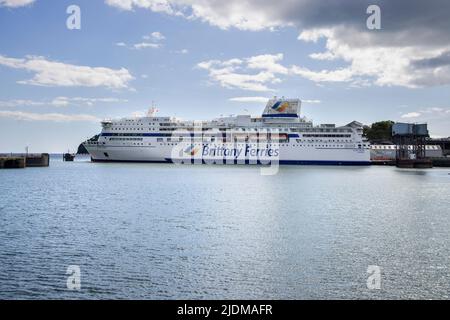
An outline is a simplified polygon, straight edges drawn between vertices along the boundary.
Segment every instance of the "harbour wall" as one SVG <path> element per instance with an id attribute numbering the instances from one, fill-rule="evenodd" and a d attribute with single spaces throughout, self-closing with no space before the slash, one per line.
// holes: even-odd
<path id="1" fill-rule="evenodd" d="M 39 154 L 0 154 L 0 169 L 16 168 L 35 167 L 48 167 L 50 158 L 48 153 L 43 153 Z"/>

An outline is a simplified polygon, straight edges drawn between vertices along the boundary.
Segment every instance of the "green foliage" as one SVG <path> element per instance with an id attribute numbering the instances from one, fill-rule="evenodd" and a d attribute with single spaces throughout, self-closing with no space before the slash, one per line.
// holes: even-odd
<path id="1" fill-rule="evenodd" d="M 367 137 L 370 142 L 387 142 L 392 141 L 392 126 L 394 122 L 389 120 L 387 121 L 382 121 L 373 123 L 371 126 L 365 126 L 363 131 L 365 136 Z"/>

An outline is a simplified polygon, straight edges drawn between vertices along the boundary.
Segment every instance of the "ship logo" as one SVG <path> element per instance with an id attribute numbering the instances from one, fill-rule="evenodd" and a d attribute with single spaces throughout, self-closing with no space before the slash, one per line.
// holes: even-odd
<path id="1" fill-rule="evenodd" d="M 277 101 L 271 108 L 276 111 L 279 112 L 283 112 L 289 107 L 289 103 L 285 101 Z"/>
<path id="2" fill-rule="evenodd" d="M 189 156 L 193 156 L 201 149 L 198 147 L 193 146 L 195 145 L 191 145 L 185 149 L 184 152 L 186 154 L 191 155 Z"/>

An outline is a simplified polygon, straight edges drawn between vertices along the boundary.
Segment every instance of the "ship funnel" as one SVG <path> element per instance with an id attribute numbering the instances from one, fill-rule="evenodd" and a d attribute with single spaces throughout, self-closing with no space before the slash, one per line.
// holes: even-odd
<path id="1" fill-rule="evenodd" d="M 283 96 L 282 98 L 274 98 L 269 100 L 264 111 L 262 116 L 265 118 L 272 118 L 295 119 L 299 119 L 300 115 L 301 101 L 298 99 L 288 99 Z"/>

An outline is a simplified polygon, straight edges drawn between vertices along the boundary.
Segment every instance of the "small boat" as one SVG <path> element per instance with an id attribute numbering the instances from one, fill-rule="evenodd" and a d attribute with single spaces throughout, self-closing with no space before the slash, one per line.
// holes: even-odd
<path id="1" fill-rule="evenodd" d="M 74 161 L 75 155 L 75 154 L 68 153 L 64 153 L 63 156 L 63 161 Z"/>

